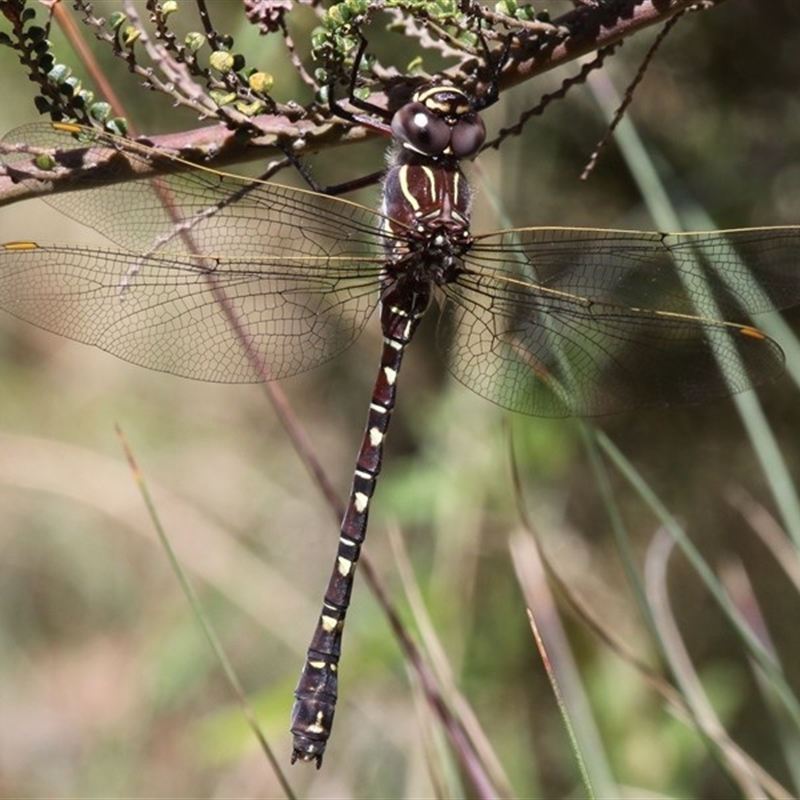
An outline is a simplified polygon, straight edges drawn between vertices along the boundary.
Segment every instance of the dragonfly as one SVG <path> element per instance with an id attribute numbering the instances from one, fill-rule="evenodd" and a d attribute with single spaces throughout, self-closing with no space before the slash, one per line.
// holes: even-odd
<path id="1" fill-rule="evenodd" d="M 800 304 L 800 227 L 787 226 L 694 233 L 672 233 L 531 226 L 476 235 L 469 227 L 473 192 L 461 165 L 479 152 L 486 132 L 476 101 L 455 85 L 436 82 L 419 87 L 388 121 L 374 123 L 395 140 L 378 210 L 342 198 L 224 173 L 185 161 L 140 142 L 66 123 L 41 123 L 19 128 L 4 139 L 5 162 L 18 175 L 28 168 L 46 183 L 49 171 L 73 170 L 73 193 L 45 197 L 50 203 L 105 235 L 115 245 L 103 248 L 28 241 L 0 244 L 0 309 L 57 334 L 95 346 L 135 364 L 193 379 L 230 383 L 283 379 L 322 364 L 352 346 L 373 313 L 379 317 L 383 345 L 331 576 L 297 687 L 291 721 L 293 760 L 321 765 L 333 724 L 344 623 L 382 461 L 404 354 L 426 312 L 438 306 L 437 347 L 450 374 L 479 395 L 510 411 L 544 417 L 599 416 L 636 408 L 693 404 L 743 391 L 780 375 L 784 361 L 780 345 L 752 324 L 752 315 Z M 94 179 L 93 167 L 119 159 L 122 169 L 161 165 L 158 179 L 112 184 Z"/>

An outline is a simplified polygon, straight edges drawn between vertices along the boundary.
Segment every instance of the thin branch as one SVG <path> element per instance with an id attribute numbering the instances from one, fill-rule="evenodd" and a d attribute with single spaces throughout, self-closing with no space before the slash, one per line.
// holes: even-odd
<path id="1" fill-rule="evenodd" d="M 728 0 L 706 0 L 702 3 L 695 0 L 614 0 L 600 4 L 581 5 L 554 21 L 554 25 L 569 30 L 569 36 L 552 46 L 541 47 L 528 58 L 521 54 L 513 54 L 502 71 L 500 83 L 502 89 L 510 88 L 579 57 L 614 44 L 631 35 L 652 26 L 662 24 L 674 16 L 687 10 L 707 11 L 717 7 Z"/>
<path id="2" fill-rule="evenodd" d="M 248 141 L 220 124 L 187 132 L 148 137 L 144 141 L 169 156 L 176 156 L 182 160 L 216 168 L 262 160 L 284 154 L 287 150 L 297 152 L 317 151 L 365 140 L 370 134 L 359 126 L 349 128 L 342 122 L 327 122 L 323 124 L 307 119 L 292 122 L 279 115 L 262 115 L 251 120 L 262 133 L 257 139 Z M 57 173 L 39 170 L 32 164 L 22 174 L 18 167 L 0 166 L 0 207 L 45 194 L 86 189 L 66 169 Z M 127 168 L 120 168 L 120 160 L 125 159 L 124 153 L 117 153 L 113 165 L 107 160 L 98 160 L 93 168 L 93 183 L 110 184 L 153 177 L 174 168 L 175 162 L 167 158 L 149 163 L 131 161 Z M 13 131 L 0 144 L 0 157 L 21 152 L 30 152 L 32 156 L 44 154 L 25 147 L 24 142 L 15 141 Z M 35 179 L 45 180 L 46 184 L 36 184 Z M 85 149 L 76 144 L 76 150 Z M 24 135 L 24 126 L 19 135 Z"/>

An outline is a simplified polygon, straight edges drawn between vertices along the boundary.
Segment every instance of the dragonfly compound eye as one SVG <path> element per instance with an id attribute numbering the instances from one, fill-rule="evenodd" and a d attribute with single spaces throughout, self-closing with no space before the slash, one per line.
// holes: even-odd
<path id="1" fill-rule="evenodd" d="M 472 113 L 460 119 L 452 129 L 450 147 L 454 156 L 459 159 L 468 158 L 475 155 L 485 140 L 486 130 L 482 119 L 478 114 Z"/>
<path id="2" fill-rule="evenodd" d="M 421 103 L 417 102 L 411 102 L 400 108 L 395 114 L 392 120 L 391 127 L 393 135 L 405 145 L 422 154 L 432 156 L 442 155 L 449 148 L 451 141 L 451 128 L 446 122 Z"/>

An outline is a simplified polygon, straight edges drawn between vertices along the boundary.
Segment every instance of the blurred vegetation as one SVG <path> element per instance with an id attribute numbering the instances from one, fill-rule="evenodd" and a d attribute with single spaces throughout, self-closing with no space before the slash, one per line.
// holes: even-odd
<path id="1" fill-rule="evenodd" d="M 258 388 L 205 385 L 143 370 L 0 316 L 0 797 L 282 796 L 154 536 L 113 429 L 120 423 L 152 487 L 168 533 L 281 761 L 288 764 L 291 697 L 332 559 L 338 529 Z M 400 540 L 449 665 L 518 797 L 586 796 L 580 772 L 527 623 L 523 549 L 508 547 L 524 529 L 508 462 L 511 441 L 520 473 L 522 499 L 544 550 L 564 585 L 640 659 L 656 668 L 661 658 L 631 585 L 612 523 L 617 516 L 639 576 L 661 556 L 669 602 L 681 639 L 660 636 L 674 657 L 685 649 L 726 734 L 792 794 L 798 793 L 796 722 L 683 552 L 663 555 L 663 522 L 603 450 L 601 481 L 581 422 L 514 418 L 450 380 L 434 354 L 431 320 L 408 355 L 366 551 L 412 627 L 420 622 L 401 579 Z M 794 0 L 730 0 L 709 13 L 686 15 L 657 52 L 628 112 L 680 210 L 696 203 L 722 228 L 797 223 L 800 215 L 800 5 Z M 764 545 L 765 514 L 778 515 L 773 475 L 761 468 L 732 400 L 694 408 L 623 415 L 595 422 L 681 525 L 742 613 L 781 662 L 789 692 L 799 687 L 797 551 L 789 547 L 779 560 Z M 347 623 L 336 725 L 322 771 L 296 766 L 288 774 L 300 797 L 409 797 L 459 795 L 460 773 L 414 683 L 376 601 L 359 582 Z M 569 648 L 559 649 L 554 618 L 539 619 L 552 655 L 571 652 L 580 678 L 568 701 L 585 692 L 598 738 L 592 746 L 588 718 L 574 721 L 593 778 L 607 774 L 619 796 L 734 797 L 760 793 L 734 770 L 717 740 L 675 714 L 635 668 L 597 637 L 563 599 L 558 608 Z M 589 86 L 580 86 L 471 170 L 482 191 L 475 213 L 476 231 L 502 226 L 486 198 L 495 197 L 513 224 L 655 228 L 618 148 L 607 147 L 588 183 L 577 179 L 607 126 Z M 338 360 L 282 384 L 342 496 L 346 495 L 378 354 L 381 333 L 372 323 L 357 344 Z M 138 130 L 151 134 L 190 127 L 197 119 L 161 96 L 135 90 L 137 81 L 99 47 L 101 65 L 122 94 Z M 93 233 L 36 201 L 0 210 L 0 240 L 102 241 Z M 757 392 L 793 478 L 798 478 L 800 410 L 795 387 L 787 378 Z M 0 128 L 6 131 L 35 117 L 31 91 L 11 53 L 0 50 Z M 485 115 L 490 133 L 510 123 L 575 70 L 573 65 L 507 92 Z M 384 142 L 372 142 L 309 160 L 323 185 L 381 166 Z M 212 4 L 215 21 L 276 76 L 288 67 L 278 47 L 261 50 L 237 3 Z M 630 39 L 604 70 L 620 91 L 631 82 L 656 34 L 650 30 Z M 291 31 L 304 56 L 315 18 L 300 8 Z M 389 35 L 379 42 L 385 63 L 404 63 L 403 38 Z M 356 197 L 374 208 L 377 188 Z M 550 2 L 552 16 L 572 4 Z M 68 48 L 54 29 L 55 49 Z"/>

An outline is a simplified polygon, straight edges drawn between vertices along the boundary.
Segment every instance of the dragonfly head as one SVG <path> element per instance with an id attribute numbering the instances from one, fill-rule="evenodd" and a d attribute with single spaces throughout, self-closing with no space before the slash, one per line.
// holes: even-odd
<path id="1" fill-rule="evenodd" d="M 426 86 L 416 91 L 409 102 L 398 109 L 391 122 L 391 129 L 394 136 L 404 147 L 431 158 L 448 156 L 457 159 L 469 158 L 476 155 L 485 139 L 485 126 L 468 95 L 451 84 Z"/>

